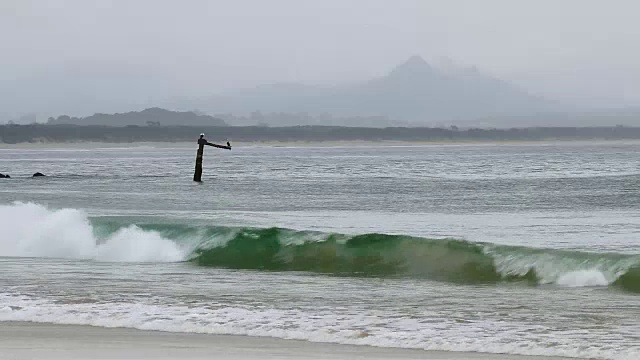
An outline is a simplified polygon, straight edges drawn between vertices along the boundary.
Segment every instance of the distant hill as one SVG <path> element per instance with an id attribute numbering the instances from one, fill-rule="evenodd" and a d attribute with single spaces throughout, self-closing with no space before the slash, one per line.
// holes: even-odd
<path id="1" fill-rule="evenodd" d="M 187 126 L 224 126 L 228 125 L 222 120 L 208 115 L 198 114 L 190 111 L 184 112 L 171 111 L 159 108 L 150 108 L 139 112 L 133 112 L 110 114 L 96 114 L 82 118 L 71 117 L 64 115 L 54 118 L 49 118 L 47 124 L 54 125 L 59 125 L 63 124 L 70 125 L 93 125 L 116 126 L 127 126 L 131 125 L 144 126 L 174 126 L 178 125 Z"/>
<path id="2" fill-rule="evenodd" d="M 506 82 L 483 74 L 473 67 L 446 71 L 434 68 L 419 56 L 414 56 L 382 77 L 354 85 L 330 87 L 309 86 L 300 84 L 281 84 L 267 85 L 218 96 L 199 99 L 176 99 L 170 106 L 185 109 L 199 109 L 208 113 L 248 114 L 255 111 L 266 113 L 289 113 L 330 114 L 335 117 L 351 118 L 366 117 L 381 117 L 419 125 L 443 123 L 453 123 L 457 121 L 499 116 L 524 115 L 561 110 L 559 105 L 539 97 L 533 96 Z M 342 124 L 352 126 L 360 124 Z"/>

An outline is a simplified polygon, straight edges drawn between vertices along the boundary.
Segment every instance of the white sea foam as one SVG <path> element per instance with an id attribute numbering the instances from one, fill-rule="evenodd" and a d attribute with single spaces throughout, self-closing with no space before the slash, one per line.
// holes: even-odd
<path id="1" fill-rule="evenodd" d="M 171 262 L 183 260 L 190 251 L 170 239 L 166 239 L 156 232 L 143 230 L 133 225 L 119 230 L 105 239 L 99 241 L 95 236 L 87 215 L 82 210 L 72 209 L 51 210 L 41 205 L 29 203 L 16 203 L 12 205 L 0 205 L 0 256 L 17 257 L 46 257 L 84 259 L 92 259 L 102 261 L 145 262 Z"/>
<path id="2" fill-rule="evenodd" d="M 524 276 L 528 271 L 533 270 L 539 284 L 553 284 L 565 287 L 590 287 L 607 286 L 613 283 L 630 268 L 637 265 L 640 258 L 636 256 L 620 257 L 607 257 L 607 253 L 601 255 L 584 253 L 580 256 L 560 251 L 556 252 L 552 250 L 540 252 L 520 251 L 505 247 L 500 247 L 493 245 L 488 245 L 485 249 L 485 253 L 493 258 L 497 271 L 503 276 Z"/>
<path id="3" fill-rule="evenodd" d="M 584 287 L 607 286 L 611 283 L 600 270 L 581 270 L 579 271 L 574 271 L 563 274 L 555 281 L 558 285 L 570 287 Z"/>
<path id="4" fill-rule="evenodd" d="M 302 310 L 269 308 L 227 307 L 189 307 L 181 305 L 165 305 L 138 303 L 82 303 L 62 304 L 58 302 L 0 293 L 0 321 L 20 321 L 127 328 L 185 333 L 245 335 L 348 344 L 433 350 L 556 356 L 625 360 L 637 359 L 640 352 L 640 346 L 616 349 L 596 343 L 575 346 L 579 338 L 556 338 L 553 346 L 549 346 L 544 335 L 537 339 L 535 335 L 511 340 L 505 335 L 528 331 L 515 324 L 484 322 L 461 324 L 447 320 L 429 325 L 412 318 L 392 319 L 382 319 L 374 313 L 363 313 L 346 316 L 340 315 L 329 309 L 310 314 Z"/>

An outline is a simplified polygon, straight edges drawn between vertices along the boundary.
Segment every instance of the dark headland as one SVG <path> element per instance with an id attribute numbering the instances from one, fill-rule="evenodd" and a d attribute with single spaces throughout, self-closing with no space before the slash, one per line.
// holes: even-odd
<path id="1" fill-rule="evenodd" d="M 32 124 L 28 125 L 0 125 L 0 143 L 8 144 L 29 143 L 100 142 L 121 143 L 144 142 L 195 142 L 199 134 L 203 132 L 214 139 L 230 139 L 236 142 L 319 142 L 342 141 L 387 141 L 410 142 L 486 142 L 519 141 L 572 140 L 611 140 L 640 139 L 640 127 L 547 127 L 500 129 L 482 129 L 478 128 L 460 129 L 456 128 L 404 127 L 373 128 L 329 126 L 301 126 L 279 127 L 244 126 L 147 126 L 57 125 Z"/>

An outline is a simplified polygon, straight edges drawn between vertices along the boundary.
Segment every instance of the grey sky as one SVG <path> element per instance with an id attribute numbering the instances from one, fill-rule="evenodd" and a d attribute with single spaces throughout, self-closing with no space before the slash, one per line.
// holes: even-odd
<path id="1" fill-rule="evenodd" d="M 106 111 L 112 105 L 126 108 L 128 99 L 132 105 L 178 95 L 198 96 L 275 81 L 331 84 L 357 81 L 382 74 L 415 53 L 430 61 L 444 56 L 462 64 L 478 66 L 481 71 L 515 82 L 532 92 L 563 100 L 601 105 L 640 105 L 640 52 L 636 44 L 640 38 L 640 3 L 632 0 L 538 0 L 534 1 L 494 0 L 316 0 L 141 1 L 55 1 L 2 0 L 0 4 L 0 92 L 0 112 L 39 111 L 63 111 L 61 104 L 76 101 L 93 102 L 96 96 L 103 97 L 103 105 L 90 105 L 75 112 Z"/>

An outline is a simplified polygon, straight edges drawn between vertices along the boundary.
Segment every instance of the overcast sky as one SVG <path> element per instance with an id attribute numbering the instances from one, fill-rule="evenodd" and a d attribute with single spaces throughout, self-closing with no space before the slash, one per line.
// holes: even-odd
<path id="1" fill-rule="evenodd" d="M 640 2 L 632 0 L 481 0 L 226 0 L 183 0 L 57 1 L 1 0 L 0 5 L 0 104 L 0 113 L 13 113 L 17 111 L 62 111 L 64 101 L 86 102 L 86 109 L 75 112 L 108 110 L 111 104 L 150 102 L 170 96 L 199 96 L 265 83 L 283 81 L 328 84 L 348 83 L 380 75 L 415 53 L 430 61 L 446 56 L 461 64 L 477 66 L 481 71 L 518 84 L 534 93 L 566 101 L 596 105 L 640 105 L 640 20 Z M 97 95 L 103 98 L 100 107 L 92 103 Z"/>

